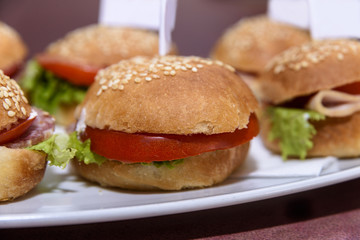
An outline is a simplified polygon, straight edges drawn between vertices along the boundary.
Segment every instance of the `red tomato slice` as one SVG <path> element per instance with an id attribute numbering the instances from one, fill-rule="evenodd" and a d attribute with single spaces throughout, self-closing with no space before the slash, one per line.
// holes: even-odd
<path id="1" fill-rule="evenodd" d="M 22 120 L 16 125 L 9 130 L 2 131 L 0 134 L 0 145 L 11 141 L 22 135 L 31 125 L 37 116 L 38 115 L 34 112 L 32 112 L 28 118 L 24 120 Z"/>
<path id="2" fill-rule="evenodd" d="M 206 152 L 231 148 L 247 142 L 257 135 L 259 130 L 258 122 L 256 116 L 252 114 L 248 125 L 246 129 L 237 130 L 232 133 L 225 133 L 210 135 L 201 134 L 187 135 L 157 134 L 140 134 L 136 133 L 132 134 L 109 130 L 103 130 L 92 128 L 87 126 L 84 132 L 81 136 L 82 141 L 91 138 L 91 149 L 96 153 L 109 159 L 118 160 L 124 162 L 144 162 L 163 161 L 179 159 L 200 154 Z"/>
<path id="3" fill-rule="evenodd" d="M 36 59 L 43 68 L 52 72 L 56 75 L 65 79 L 71 83 L 75 85 L 84 86 L 90 86 L 94 82 L 94 78 L 98 72 L 101 68 L 96 66 L 86 65 L 73 63 L 57 57 L 51 56 L 47 54 L 41 54 L 36 56 Z"/>
<path id="4" fill-rule="evenodd" d="M 360 94 L 360 82 L 354 82 L 356 83 L 352 83 L 344 85 L 340 87 L 335 88 L 335 90 L 345 92 L 351 94 Z"/>
<path id="5" fill-rule="evenodd" d="M 11 77 L 19 70 L 20 66 L 20 64 L 13 64 L 12 66 L 2 69 L 5 75 L 9 76 L 10 77 Z"/>

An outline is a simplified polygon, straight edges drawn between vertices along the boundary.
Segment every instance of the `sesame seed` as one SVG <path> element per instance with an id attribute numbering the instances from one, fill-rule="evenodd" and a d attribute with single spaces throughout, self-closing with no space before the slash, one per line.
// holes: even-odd
<path id="1" fill-rule="evenodd" d="M 297 63 L 299 64 L 295 64 L 294 66 L 294 70 L 297 71 L 301 69 L 301 64 Z"/>
<path id="2" fill-rule="evenodd" d="M 153 79 L 150 77 L 145 77 L 146 82 L 147 81 L 151 81 Z"/>
<path id="3" fill-rule="evenodd" d="M 152 77 L 158 79 L 160 78 L 160 76 L 156 74 L 153 74 Z"/>
<path id="4" fill-rule="evenodd" d="M 169 71 L 173 70 L 172 69 L 172 68 L 173 67 L 168 66 L 164 67 L 164 70 Z"/>
<path id="5" fill-rule="evenodd" d="M 176 72 L 177 71 L 174 70 L 170 71 L 170 75 L 173 76 L 177 75 L 176 74 Z"/>
<path id="6" fill-rule="evenodd" d="M 135 83 L 140 83 L 141 81 L 142 80 L 138 77 L 134 79 Z"/>
<path id="7" fill-rule="evenodd" d="M 21 107 L 21 111 L 25 116 L 26 114 L 26 109 L 23 107 Z"/>
<path id="8" fill-rule="evenodd" d="M 14 117 L 15 116 L 15 112 L 10 110 L 10 111 L 7 112 L 7 115 L 10 117 Z"/>
<path id="9" fill-rule="evenodd" d="M 15 103 L 15 107 L 19 112 L 20 110 L 20 106 L 18 102 Z"/>
<path id="10" fill-rule="evenodd" d="M 307 61 L 302 61 L 301 64 L 301 66 L 305 68 L 309 66 L 307 65 L 309 65 Z"/>
<path id="11" fill-rule="evenodd" d="M 5 110 L 8 110 L 9 108 L 9 106 L 4 102 L 3 101 L 3 106 Z"/>
<path id="12" fill-rule="evenodd" d="M 145 71 L 144 73 L 140 73 L 139 76 L 144 77 L 148 75 Z"/>
<path id="13" fill-rule="evenodd" d="M 98 96 L 102 93 L 102 88 L 100 88 L 97 93 L 97 97 Z"/>
<path id="14" fill-rule="evenodd" d="M 191 72 L 197 72 L 199 70 L 195 67 L 194 66 L 191 70 L 193 71 Z"/>
<path id="15" fill-rule="evenodd" d="M 4 97 L 8 97 L 9 95 L 7 91 L 4 91 Z"/>
<path id="16" fill-rule="evenodd" d="M 225 64 L 223 62 L 216 60 L 215 63 L 220 66 L 223 66 Z"/>
<path id="17" fill-rule="evenodd" d="M 337 57 L 339 60 L 343 60 L 344 59 L 344 55 L 340 53 L 338 53 Z"/>
<path id="18" fill-rule="evenodd" d="M 124 85 L 119 85 L 119 90 L 123 90 L 124 89 Z"/>
<path id="19" fill-rule="evenodd" d="M 10 108 L 12 104 L 11 101 L 7 98 L 5 98 L 4 100 L 8 106 L 9 104 Z"/>
<path id="20" fill-rule="evenodd" d="M 274 69 L 274 73 L 277 74 L 278 74 L 283 71 L 285 70 L 283 69 L 285 69 L 283 65 L 277 65 Z"/>
<path id="21" fill-rule="evenodd" d="M 168 71 L 164 71 L 164 75 L 166 76 L 170 75 L 170 72 Z"/>
<path id="22" fill-rule="evenodd" d="M 22 96 L 22 100 L 27 104 L 28 104 L 28 101 L 26 97 L 24 96 Z"/>
<path id="23" fill-rule="evenodd" d="M 227 64 L 225 64 L 224 67 L 230 71 L 235 72 L 236 71 L 235 68 Z"/>

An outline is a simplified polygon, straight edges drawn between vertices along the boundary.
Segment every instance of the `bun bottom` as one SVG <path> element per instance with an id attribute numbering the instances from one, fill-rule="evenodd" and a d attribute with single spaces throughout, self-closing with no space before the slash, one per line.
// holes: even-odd
<path id="1" fill-rule="evenodd" d="M 46 154 L 38 152 L 25 149 L 13 149 L 5 147 L 0 147 L 0 201 L 5 201 L 12 200 L 23 195 L 35 187 L 42 179 L 44 175 L 46 167 Z"/>
<path id="2" fill-rule="evenodd" d="M 72 165 L 79 174 L 86 179 L 100 184 L 104 186 L 109 186 L 135 190 L 177 190 L 207 187 L 221 182 L 227 178 L 246 158 L 249 147 L 249 142 L 239 146 L 229 149 L 205 153 L 196 156 L 185 158 L 183 162 L 171 169 L 164 166 L 158 167 L 153 165 L 131 164 L 126 164 L 116 161 L 107 161 L 101 165 L 93 164 L 87 165 L 76 160 L 72 161 Z"/>
<path id="3" fill-rule="evenodd" d="M 324 120 L 311 122 L 318 133 L 312 138 L 313 148 L 308 151 L 307 157 L 312 157 L 333 156 L 341 158 L 347 158 L 360 156 L 360 111 L 350 116 L 341 118 L 334 118 L 328 117 Z M 266 147 L 276 153 L 281 153 L 281 150 L 278 141 L 269 141 L 268 137 L 271 126 L 270 120 L 266 113 L 260 117 L 261 132 L 260 134 L 263 142 Z"/>

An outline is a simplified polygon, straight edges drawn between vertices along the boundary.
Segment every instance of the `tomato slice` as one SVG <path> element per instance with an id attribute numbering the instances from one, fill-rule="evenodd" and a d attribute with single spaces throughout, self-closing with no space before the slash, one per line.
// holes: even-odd
<path id="1" fill-rule="evenodd" d="M 92 151 L 109 159 L 132 163 L 139 162 L 144 162 L 163 161 L 179 159 L 200 154 L 206 152 L 226 149 L 240 145 L 249 141 L 259 133 L 259 128 L 256 116 L 252 114 L 248 125 L 246 129 L 237 130 L 232 133 L 225 133 L 209 135 L 202 134 L 184 135 L 135 133 L 131 134 L 118 131 L 97 129 L 87 126 L 84 132 L 80 136 L 82 140 L 91 139 L 91 147 Z"/>
<path id="2" fill-rule="evenodd" d="M 335 90 L 345 92 L 351 94 L 360 94 L 360 82 L 356 82 L 348 84 L 335 88 Z"/>
<path id="3" fill-rule="evenodd" d="M 34 111 L 32 111 L 29 117 L 29 118 L 26 119 L 21 121 L 16 125 L 9 130 L 4 130 L 1 132 L 0 133 L 0 145 L 11 141 L 22 135 L 31 125 L 37 116 L 37 113 Z"/>
<path id="4" fill-rule="evenodd" d="M 69 82 L 75 85 L 84 86 L 90 86 L 94 82 L 94 78 L 99 70 L 102 68 L 90 65 L 79 64 L 67 61 L 58 57 L 51 56 L 45 53 L 43 54 L 36 55 L 36 59 L 43 68 L 52 72 L 56 75 L 65 79 Z"/>

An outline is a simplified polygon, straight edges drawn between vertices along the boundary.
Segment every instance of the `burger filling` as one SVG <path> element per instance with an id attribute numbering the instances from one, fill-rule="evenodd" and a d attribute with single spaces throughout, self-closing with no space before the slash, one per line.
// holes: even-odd
<path id="1" fill-rule="evenodd" d="M 86 93 L 87 87 L 79 86 L 74 85 L 55 75 L 51 72 L 44 69 L 37 61 L 33 60 L 28 63 L 23 76 L 20 81 L 20 85 L 27 94 L 30 101 L 33 105 L 42 109 L 52 114 L 56 114 L 57 111 L 63 106 L 75 105 L 81 103 L 84 98 Z"/>
<path id="2" fill-rule="evenodd" d="M 272 127 L 268 136 L 270 141 L 279 140 L 281 150 L 283 159 L 287 159 L 290 156 L 295 156 L 301 159 L 306 158 L 307 153 L 313 146 L 312 137 L 316 134 L 316 130 L 311 122 L 323 120 L 327 117 L 347 117 L 360 110 L 360 95 L 355 95 L 360 93 L 360 82 L 355 83 L 349 84 L 330 90 L 323 90 L 311 95 L 296 98 L 291 101 L 278 106 L 269 106 L 267 113 L 270 117 Z"/>
<path id="3" fill-rule="evenodd" d="M 49 138 L 52 134 L 55 125 L 54 120 L 50 115 L 42 111 L 37 109 L 33 109 L 28 118 L 20 121 L 12 126 L 10 129 L 1 131 L 0 136 L 0 145 L 10 148 L 24 148 L 33 146 L 40 143 Z"/>
<path id="4" fill-rule="evenodd" d="M 259 130 L 257 119 L 253 113 L 249 120 L 247 128 L 235 131 L 232 133 L 225 133 L 209 135 L 202 134 L 184 135 L 160 134 L 136 133 L 127 133 L 104 129 L 97 129 L 84 125 L 81 116 L 78 125 L 77 130 L 70 135 L 55 135 L 46 141 L 31 148 L 32 149 L 46 152 L 49 156 L 50 165 L 55 165 L 64 167 L 74 156 L 78 161 L 83 161 L 87 164 L 93 163 L 100 164 L 107 160 L 113 160 L 128 164 L 152 164 L 156 166 L 166 166 L 171 168 L 182 162 L 182 158 L 198 155 L 206 152 L 231 148 L 240 145 L 249 141 L 258 134 Z"/>

